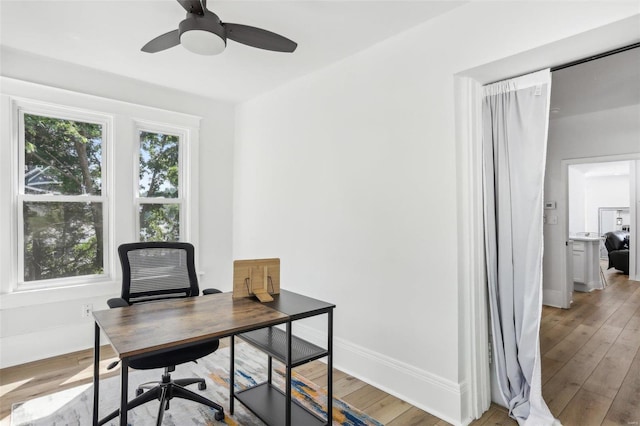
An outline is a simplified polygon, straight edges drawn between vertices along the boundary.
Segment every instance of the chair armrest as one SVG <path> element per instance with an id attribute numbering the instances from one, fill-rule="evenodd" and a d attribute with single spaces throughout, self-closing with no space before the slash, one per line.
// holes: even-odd
<path id="1" fill-rule="evenodd" d="M 219 290 L 214 288 L 209 288 L 207 289 L 203 289 L 202 294 L 204 295 L 208 295 L 212 294 L 223 293 Z"/>
<path id="2" fill-rule="evenodd" d="M 114 308 L 131 306 L 123 299 L 121 298 L 112 298 L 107 301 L 109 308 Z"/>

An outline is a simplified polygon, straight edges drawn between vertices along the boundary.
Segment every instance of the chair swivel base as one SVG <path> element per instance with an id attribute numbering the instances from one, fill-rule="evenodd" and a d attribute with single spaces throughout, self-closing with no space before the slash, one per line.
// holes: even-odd
<path id="1" fill-rule="evenodd" d="M 206 386 L 203 379 L 182 379 L 172 380 L 170 374 L 166 374 L 162 376 L 162 382 L 157 382 L 157 385 L 146 392 L 141 389 L 148 384 L 141 385 L 136 392 L 138 396 L 127 403 L 127 411 L 146 403 L 156 399 L 160 401 L 156 426 L 161 426 L 163 420 L 164 412 L 169 409 L 169 401 L 174 398 L 180 398 L 189 400 L 206 405 L 216 410 L 215 418 L 218 422 L 225 418 L 224 411 L 222 406 L 184 387 L 190 384 L 199 383 L 199 390 L 204 390 Z M 120 415 L 120 410 L 117 409 L 99 421 L 97 425 L 101 426 Z"/>

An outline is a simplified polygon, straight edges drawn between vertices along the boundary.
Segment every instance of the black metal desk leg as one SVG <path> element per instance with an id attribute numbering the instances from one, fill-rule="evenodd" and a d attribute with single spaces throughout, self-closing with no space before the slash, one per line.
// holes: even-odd
<path id="1" fill-rule="evenodd" d="M 94 338 L 94 360 L 93 383 L 94 394 L 93 403 L 93 418 L 92 422 L 93 426 L 98 426 L 98 413 L 99 409 L 98 405 L 99 401 L 99 373 L 100 351 L 100 328 L 97 323 L 95 323 Z"/>
<path id="2" fill-rule="evenodd" d="M 234 347 L 235 337 L 233 334 L 230 338 L 230 370 L 229 368 L 230 373 L 229 386 L 230 386 L 229 405 L 229 414 L 233 416 L 234 410 L 234 395 L 235 369 L 234 365 L 235 353 Z"/>
<path id="3" fill-rule="evenodd" d="M 327 372 L 328 378 L 327 391 L 328 395 L 327 400 L 327 424 L 332 426 L 333 390 L 333 360 L 332 353 L 333 347 L 332 343 L 333 337 L 333 310 L 328 310 L 328 332 L 327 353 L 328 351 L 327 367 L 328 371 Z"/>
<path id="4" fill-rule="evenodd" d="M 129 358 L 121 358 L 121 390 L 120 413 L 120 426 L 127 426 L 127 417 L 128 383 L 128 378 Z"/>
<path id="5" fill-rule="evenodd" d="M 291 389 L 292 369 L 291 365 L 292 361 L 292 324 L 290 320 L 286 324 L 286 344 L 287 348 L 286 363 L 286 376 L 285 387 L 286 391 L 285 408 L 285 426 L 291 426 Z"/>

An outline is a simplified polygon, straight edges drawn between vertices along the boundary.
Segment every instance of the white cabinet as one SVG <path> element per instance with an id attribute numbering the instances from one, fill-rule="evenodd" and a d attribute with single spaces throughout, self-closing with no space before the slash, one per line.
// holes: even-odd
<path id="1" fill-rule="evenodd" d="M 601 289 L 602 285 L 600 281 L 599 250 L 600 239 L 596 237 L 577 237 L 569 239 L 572 246 L 572 253 L 573 267 L 572 274 L 574 285 L 574 290 L 578 291 L 587 292 L 597 289 Z"/>
<path id="2" fill-rule="evenodd" d="M 585 283 L 585 243 L 581 241 L 574 241 L 572 253 L 573 257 L 573 283 Z"/>

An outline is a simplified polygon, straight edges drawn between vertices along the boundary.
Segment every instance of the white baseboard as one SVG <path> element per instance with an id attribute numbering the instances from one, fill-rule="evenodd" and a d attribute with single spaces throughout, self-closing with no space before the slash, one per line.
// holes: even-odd
<path id="1" fill-rule="evenodd" d="M 334 367 L 344 372 L 360 379 L 429 413 L 455 425 L 468 424 L 471 419 L 461 419 L 463 398 L 467 392 L 465 383 L 460 384 L 416 367 L 334 336 L 333 343 Z M 327 339 L 327 334 L 301 324 L 296 324 L 295 334 L 317 345 L 324 346 Z"/>

